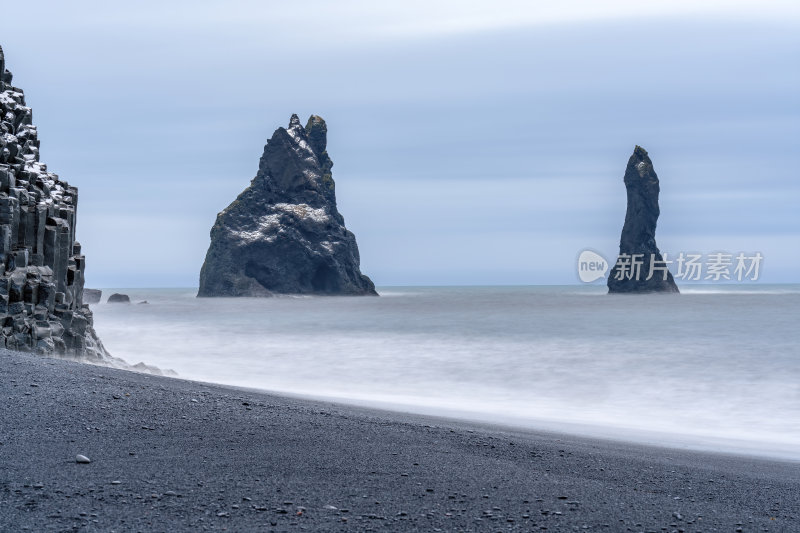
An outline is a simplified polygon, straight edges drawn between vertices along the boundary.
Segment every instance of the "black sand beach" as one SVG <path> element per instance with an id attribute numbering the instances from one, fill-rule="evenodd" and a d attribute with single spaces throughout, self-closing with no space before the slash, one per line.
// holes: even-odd
<path id="1" fill-rule="evenodd" d="M 482 426 L 474 424 L 307 401 L 10 352 L 0 351 L 2 418 L 0 422 L 0 531 L 466 531 L 800 531 L 800 464 L 676 450 Z M 76 464 L 77 453 L 92 459 L 90 464 Z"/>

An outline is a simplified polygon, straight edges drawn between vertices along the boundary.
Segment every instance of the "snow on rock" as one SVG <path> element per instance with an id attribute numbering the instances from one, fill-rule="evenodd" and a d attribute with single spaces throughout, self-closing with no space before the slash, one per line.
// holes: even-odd
<path id="1" fill-rule="evenodd" d="M 78 190 L 47 170 L 47 166 L 39 161 L 39 143 L 37 129 L 32 124 L 32 111 L 26 104 L 23 91 L 10 85 L 13 77 L 5 67 L 4 55 L 0 47 L 0 325 L 0 346 L 15 350 L 71 356 L 106 362 L 109 357 L 93 328 L 92 312 L 83 302 L 85 259 L 75 238 L 75 231 Z"/>
<path id="2" fill-rule="evenodd" d="M 335 187 L 331 172 L 332 163 L 326 151 L 327 125 L 319 116 L 312 116 L 304 128 L 297 117 L 293 115 L 287 128 L 278 128 L 265 146 L 257 174 L 247 189 L 219 215 L 211 231 L 211 243 L 201 270 L 199 296 L 268 296 L 274 294 L 319 294 L 376 295 L 374 286 L 369 278 L 360 272 L 360 259 L 355 237 L 344 225 L 344 221 L 336 206 Z"/>

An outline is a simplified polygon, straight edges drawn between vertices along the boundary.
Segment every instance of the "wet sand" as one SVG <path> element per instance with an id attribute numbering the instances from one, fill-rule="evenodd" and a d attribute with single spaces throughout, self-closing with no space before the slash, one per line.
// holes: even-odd
<path id="1" fill-rule="evenodd" d="M 1 350 L 0 363 L 0 531 L 557 531 L 800 531 L 800 463 L 663 448 L 498 427 L 446 419 L 380 411 L 136 373 Z M 76 463 L 78 453 L 90 458 L 91 464 Z"/>

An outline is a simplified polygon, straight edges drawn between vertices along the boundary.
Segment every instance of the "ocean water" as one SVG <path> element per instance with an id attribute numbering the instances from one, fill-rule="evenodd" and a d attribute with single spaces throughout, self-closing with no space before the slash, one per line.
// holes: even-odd
<path id="1" fill-rule="evenodd" d="M 93 304 L 96 329 L 110 353 L 133 363 L 142 362 L 174 370 L 184 378 L 343 401 L 389 409 L 466 418 L 484 422 L 667 445 L 800 459 L 800 286 L 724 286 L 684 288 L 681 295 L 606 295 L 603 286 L 382 288 L 380 297 L 282 297 L 266 299 L 196 299 L 194 289 L 121 289 L 135 301 L 148 300 L 148 305 Z"/>

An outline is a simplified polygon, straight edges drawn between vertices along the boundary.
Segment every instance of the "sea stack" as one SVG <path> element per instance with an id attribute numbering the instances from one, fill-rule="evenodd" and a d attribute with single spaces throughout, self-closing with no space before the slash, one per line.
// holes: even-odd
<path id="1" fill-rule="evenodd" d="M 12 85 L 12 74 L 6 69 L 3 52 L 0 47 L 0 323 L 0 346 L 15 350 L 102 360 L 109 356 L 94 331 L 92 313 L 83 301 L 85 260 L 75 236 L 77 213 L 78 190 L 51 172 L 40 161 L 37 129 L 32 123 L 32 111 L 26 104 L 23 91 Z"/>
<path id="2" fill-rule="evenodd" d="M 211 241 L 200 275 L 199 297 L 229 296 L 269 296 L 277 294 L 358 295 L 377 295 L 372 281 L 360 272 L 360 258 L 355 236 L 345 227 L 343 216 L 337 211 L 334 182 L 331 171 L 333 164 L 327 152 L 327 125 L 321 117 L 312 115 L 304 128 L 296 115 L 292 115 L 288 128 L 278 128 L 265 146 L 257 174 L 250 184 L 226 209 L 219 213 L 210 234 Z"/>
<path id="3" fill-rule="evenodd" d="M 628 162 L 624 178 L 627 194 L 627 208 L 625 220 L 621 235 L 619 257 L 615 265 L 611 270 L 607 282 L 609 293 L 641 293 L 664 292 L 675 293 L 679 292 L 672 275 L 667 269 L 655 240 L 655 232 L 660 211 L 658 202 L 660 189 L 659 180 L 646 150 L 637 145 Z M 654 267 L 651 273 L 651 263 Z"/>

